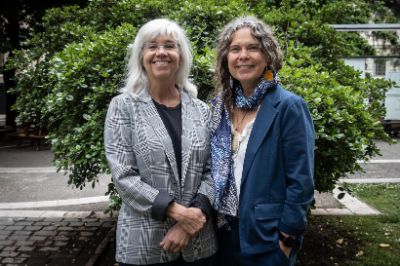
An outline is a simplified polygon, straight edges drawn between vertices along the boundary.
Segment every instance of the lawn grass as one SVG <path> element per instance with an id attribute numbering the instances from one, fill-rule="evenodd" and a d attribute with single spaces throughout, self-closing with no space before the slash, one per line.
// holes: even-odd
<path id="1" fill-rule="evenodd" d="M 383 266 L 390 265 L 400 265 L 400 184 L 352 184 L 344 186 L 352 194 L 368 204 L 379 210 L 383 214 L 376 216 L 315 216 L 313 215 L 309 217 L 309 225 L 306 231 L 303 247 L 299 254 L 297 266 L 346 265 L 357 266 L 366 265 Z"/>
<path id="2" fill-rule="evenodd" d="M 346 188 L 352 193 L 358 197 L 386 214 L 391 215 L 400 216 L 400 184 L 346 184 Z"/>
<path id="3" fill-rule="evenodd" d="M 365 202 L 379 210 L 384 215 L 373 217 L 343 217 L 343 226 L 354 226 L 354 233 L 360 240 L 363 246 L 362 255 L 357 257 L 357 261 L 348 265 L 400 265 L 400 184 L 354 184 L 346 186 L 353 194 Z"/>

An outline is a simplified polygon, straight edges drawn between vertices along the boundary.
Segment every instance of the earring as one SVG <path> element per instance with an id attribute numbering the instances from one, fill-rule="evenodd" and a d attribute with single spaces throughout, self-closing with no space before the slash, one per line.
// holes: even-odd
<path id="1" fill-rule="evenodd" d="M 273 77 L 273 72 L 271 70 L 267 70 L 263 73 L 265 74 L 263 75 L 265 80 L 269 81 L 273 80 L 274 76 Z"/>

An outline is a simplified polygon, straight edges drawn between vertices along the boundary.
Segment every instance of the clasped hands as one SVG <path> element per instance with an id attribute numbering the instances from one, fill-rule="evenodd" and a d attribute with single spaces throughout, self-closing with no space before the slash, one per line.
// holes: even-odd
<path id="1" fill-rule="evenodd" d="M 203 212 L 199 208 L 189 207 L 184 206 L 174 202 L 168 207 L 167 212 L 167 216 L 172 218 L 178 222 L 174 226 L 170 228 L 166 235 L 160 244 L 163 249 L 170 252 L 178 252 L 182 250 L 186 247 L 189 242 L 190 238 L 198 233 L 202 229 L 206 222 L 206 218 Z"/>

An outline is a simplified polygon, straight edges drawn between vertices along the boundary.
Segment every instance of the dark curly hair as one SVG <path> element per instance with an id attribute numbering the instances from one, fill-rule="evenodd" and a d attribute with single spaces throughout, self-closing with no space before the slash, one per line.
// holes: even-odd
<path id="1" fill-rule="evenodd" d="M 267 61 L 267 69 L 272 71 L 277 72 L 281 69 L 283 61 L 283 56 L 277 41 L 269 27 L 262 21 L 254 17 L 247 16 L 237 18 L 227 24 L 219 35 L 217 42 L 217 47 L 216 78 L 216 86 L 217 92 L 222 92 L 222 96 L 226 105 L 230 109 L 233 105 L 233 93 L 230 84 L 231 75 L 228 68 L 227 55 L 228 55 L 229 47 L 232 41 L 232 35 L 238 30 L 244 28 L 249 28 L 253 37 L 259 41 L 262 48 L 262 52 L 266 55 Z"/>

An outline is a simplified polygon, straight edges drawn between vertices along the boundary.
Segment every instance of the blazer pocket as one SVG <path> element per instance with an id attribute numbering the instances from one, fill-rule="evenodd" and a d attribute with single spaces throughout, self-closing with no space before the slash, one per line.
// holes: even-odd
<path id="1" fill-rule="evenodd" d="M 279 223 L 283 208 L 283 204 L 279 203 L 265 203 L 261 204 L 254 205 L 254 218 L 252 227 L 249 231 L 250 238 L 252 243 L 257 243 L 264 246 L 265 249 L 269 249 L 275 246 L 277 242 L 278 238 L 278 229 Z"/>
<path id="2" fill-rule="evenodd" d="M 259 204 L 255 205 L 255 216 L 256 220 L 263 220 L 276 219 L 281 217 L 283 209 L 283 204 L 279 203 L 265 203 L 263 204 Z"/>

